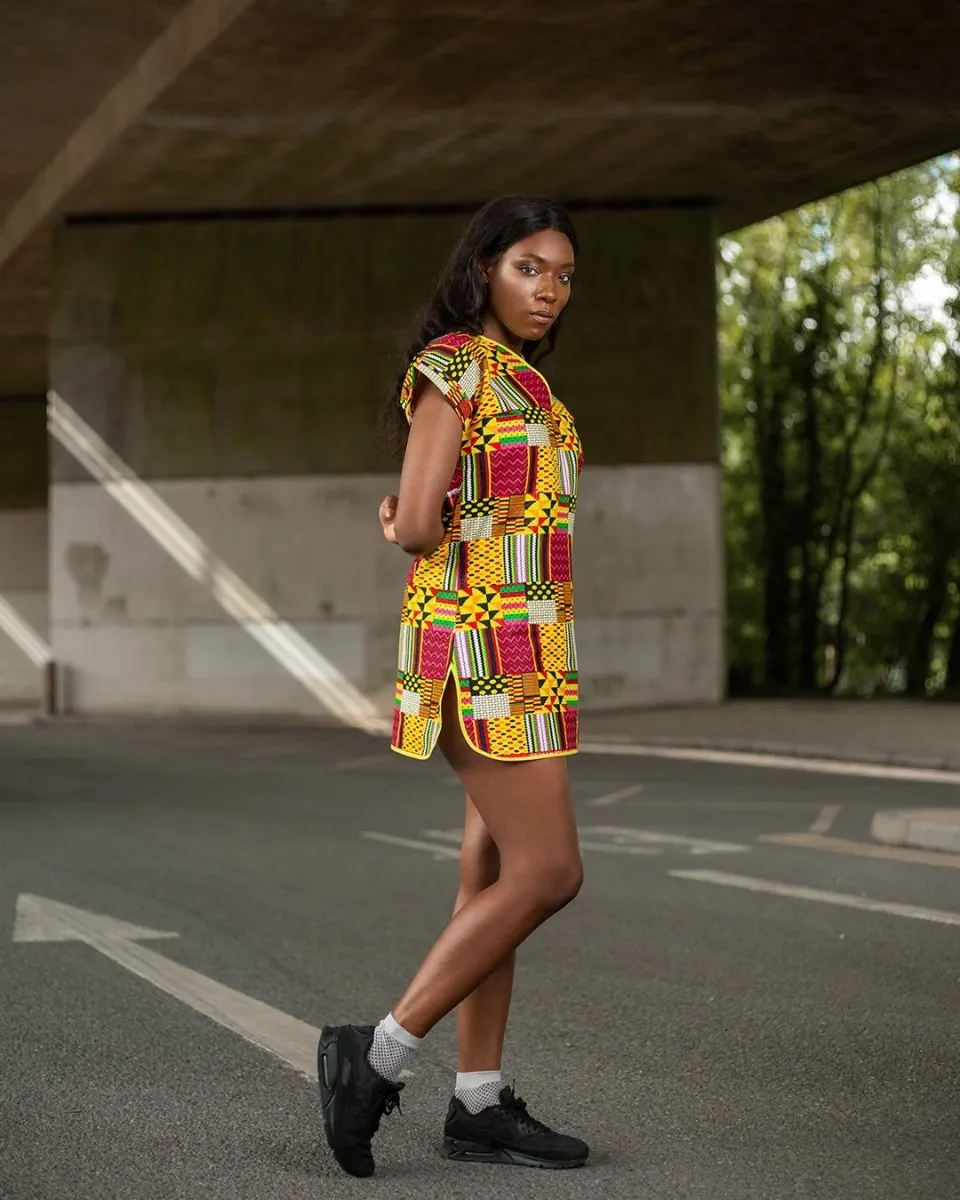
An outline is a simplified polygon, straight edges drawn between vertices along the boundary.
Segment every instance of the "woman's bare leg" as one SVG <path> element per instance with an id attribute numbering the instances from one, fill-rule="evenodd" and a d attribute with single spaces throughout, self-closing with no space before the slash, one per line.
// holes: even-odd
<path id="1" fill-rule="evenodd" d="M 498 881 L 465 901 L 435 943 L 398 1004 L 392 1010 L 394 1019 L 410 1034 L 421 1037 L 473 992 L 538 925 L 575 897 L 582 883 L 582 866 L 565 762 L 561 757 L 505 763 L 479 755 L 464 741 L 456 711 L 457 691 L 448 686 L 444 699 L 442 750 L 458 774 L 497 847 L 501 863 Z"/>
<path id="2" fill-rule="evenodd" d="M 457 1007 L 458 1051 L 458 1068 L 461 1073 L 496 1070 L 501 1067 L 503 1046 L 513 988 L 515 951 L 510 951 L 494 969 Z M 497 847 L 468 794 L 466 801 L 465 827 L 460 859 L 460 886 L 454 909 L 455 914 L 471 899 L 495 883 L 499 877 L 500 863 Z"/>

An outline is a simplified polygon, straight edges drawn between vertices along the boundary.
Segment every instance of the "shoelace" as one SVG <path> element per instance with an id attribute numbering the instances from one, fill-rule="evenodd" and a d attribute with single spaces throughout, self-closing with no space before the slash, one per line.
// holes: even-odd
<path id="1" fill-rule="evenodd" d="M 403 1085 L 391 1086 L 386 1092 L 375 1116 L 373 1127 L 375 1133 L 379 1128 L 380 1122 L 383 1116 L 392 1114 L 396 1110 L 402 1114 L 400 1102 L 400 1093 Z"/>
<path id="2" fill-rule="evenodd" d="M 517 1123 L 524 1132 L 539 1134 L 551 1134 L 555 1132 L 529 1113 L 526 1102 L 514 1094 L 511 1089 L 506 1089 L 509 1096 L 509 1102 L 504 1104 L 503 1107 L 516 1114 Z"/>
<path id="3" fill-rule="evenodd" d="M 392 1114 L 396 1110 L 402 1113 L 400 1102 L 400 1094 L 403 1084 L 392 1087 L 385 1091 L 380 1102 L 368 1118 L 369 1123 L 364 1128 L 364 1123 L 361 1119 L 359 1131 L 354 1131 L 355 1136 L 361 1134 L 365 1137 L 372 1137 L 378 1130 L 383 1116 Z"/>

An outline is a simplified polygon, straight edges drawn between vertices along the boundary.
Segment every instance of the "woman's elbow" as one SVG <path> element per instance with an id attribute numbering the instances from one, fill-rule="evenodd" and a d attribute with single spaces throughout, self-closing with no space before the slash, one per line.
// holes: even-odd
<path id="1" fill-rule="evenodd" d="M 412 521 L 400 520 L 399 515 L 394 526 L 394 531 L 398 544 L 402 550 L 411 555 L 419 555 L 430 551 L 438 545 L 442 534 L 442 526 L 439 532 L 440 536 L 437 536 L 438 531 L 434 529 L 428 529 L 422 524 Z"/>

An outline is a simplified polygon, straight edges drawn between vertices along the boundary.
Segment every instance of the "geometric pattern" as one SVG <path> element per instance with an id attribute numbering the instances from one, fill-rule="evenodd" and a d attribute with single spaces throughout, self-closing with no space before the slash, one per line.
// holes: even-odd
<path id="1" fill-rule="evenodd" d="M 574 624 L 571 541 L 583 453 L 572 417 L 551 392 L 543 376 L 514 351 L 482 335 L 455 333 L 438 338 L 417 355 L 406 373 L 400 401 L 409 420 L 416 381 L 422 375 L 435 384 L 461 419 L 461 457 L 447 494 L 450 504 L 443 541 L 431 554 L 413 559 L 402 604 L 392 748 L 420 760 L 430 756 L 439 737 L 443 691 L 451 673 L 456 681 L 462 730 L 476 751 L 497 759 L 525 759 L 576 753 L 578 745 L 578 673 Z"/>

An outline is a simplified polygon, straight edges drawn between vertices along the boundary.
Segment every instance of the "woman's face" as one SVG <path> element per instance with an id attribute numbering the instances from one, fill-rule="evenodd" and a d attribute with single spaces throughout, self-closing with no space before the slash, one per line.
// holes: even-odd
<path id="1" fill-rule="evenodd" d="M 483 330 L 490 337 L 517 348 L 524 342 L 539 340 L 547 333 L 569 301 L 574 267 L 574 250 L 566 235 L 556 230 L 544 230 L 514 244 L 483 272 L 489 287 L 489 307 Z"/>

